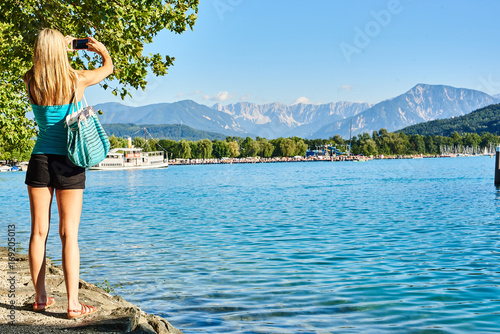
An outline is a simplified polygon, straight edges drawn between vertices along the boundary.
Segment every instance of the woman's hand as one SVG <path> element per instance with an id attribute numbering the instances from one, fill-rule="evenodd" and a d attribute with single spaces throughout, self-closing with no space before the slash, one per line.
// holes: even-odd
<path id="1" fill-rule="evenodd" d="M 102 43 L 98 41 L 94 38 L 90 36 L 88 38 L 89 40 L 87 44 L 88 46 L 88 50 L 91 51 L 98 53 L 101 57 L 109 53 L 108 52 L 106 48 Z"/>
<path id="2" fill-rule="evenodd" d="M 112 60 L 105 46 L 94 38 L 89 35 L 87 44 L 88 48 L 86 50 L 98 53 L 102 58 L 102 66 L 91 70 L 83 70 L 79 71 L 80 83 L 85 88 L 91 86 L 100 82 L 113 73 L 113 65 Z"/>
<path id="3" fill-rule="evenodd" d="M 72 47 L 72 43 L 75 38 L 71 36 L 68 35 L 64 37 L 65 41 L 65 45 L 68 47 L 69 47 L 67 51 L 69 52 L 74 51 Z"/>

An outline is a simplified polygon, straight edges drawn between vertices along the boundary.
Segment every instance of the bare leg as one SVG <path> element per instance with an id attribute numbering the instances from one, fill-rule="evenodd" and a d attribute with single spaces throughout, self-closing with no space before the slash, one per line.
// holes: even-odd
<path id="1" fill-rule="evenodd" d="M 35 299 L 37 303 L 47 303 L 47 295 L 45 287 L 46 253 L 46 244 L 49 230 L 51 206 L 54 189 L 51 187 L 39 188 L 28 186 L 28 193 L 30 202 L 31 220 L 31 233 L 29 247 L 29 261 L 30 271 L 36 294 Z"/>
<path id="2" fill-rule="evenodd" d="M 80 264 L 80 256 L 78 242 L 78 231 L 82 209 L 83 195 L 83 189 L 72 189 L 64 190 L 56 189 L 56 195 L 60 219 L 59 226 L 59 232 L 62 244 L 62 261 L 68 300 L 68 310 L 80 310 L 81 306 L 78 300 L 79 272 Z"/>

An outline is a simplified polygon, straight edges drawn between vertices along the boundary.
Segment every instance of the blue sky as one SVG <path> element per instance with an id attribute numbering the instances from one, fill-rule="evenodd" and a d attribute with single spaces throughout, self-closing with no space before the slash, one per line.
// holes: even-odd
<path id="1" fill-rule="evenodd" d="M 123 101 L 97 86 L 89 88 L 86 93 L 90 103 L 117 102 L 135 106 L 189 99 L 211 106 L 216 103 L 226 104 L 246 101 L 260 104 L 275 102 L 290 104 L 301 101 L 315 104 L 342 101 L 360 101 L 374 103 L 402 94 L 419 83 L 440 84 L 480 90 L 490 94 L 500 94 L 500 19 L 500 1 L 490 0 L 432 0 L 386 0 L 380 1 L 344 0 L 201 0 L 197 22 L 193 30 L 178 35 L 165 31 L 159 34 L 152 44 L 146 46 L 145 52 L 159 52 L 177 58 L 167 76 L 158 78 L 150 75 L 146 91 L 133 92 L 134 98 Z"/>

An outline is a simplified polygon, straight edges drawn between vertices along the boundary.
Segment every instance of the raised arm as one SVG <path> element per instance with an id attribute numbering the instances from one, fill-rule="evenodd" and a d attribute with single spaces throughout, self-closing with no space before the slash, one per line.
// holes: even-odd
<path id="1" fill-rule="evenodd" d="M 84 90 L 88 87 L 96 84 L 100 82 L 113 73 L 113 67 L 112 60 L 106 48 L 103 44 L 92 37 L 88 37 L 89 41 L 87 44 L 89 51 L 95 52 L 102 57 L 102 66 L 93 70 L 80 70 L 76 71 L 78 75 L 79 83 L 78 81 L 77 93 L 78 101 L 82 98 Z M 66 38 L 66 42 L 71 43 L 74 38 L 68 36 Z"/>
<path id="2" fill-rule="evenodd" d="M 89 48 L 89 51 L 95 52 L 101 56 L 103 60 L 102 66 L 98 68 L 93 70 L 89 70 L 79 71 L 79 80 L 81 81 L 81 85 L 85 88 L 96 84 L 103 80 L 113 72 L 113 66 L 111 58 L 105 46 L 92 37 L 88 37 L 89 41 L 87 44 Z"/>

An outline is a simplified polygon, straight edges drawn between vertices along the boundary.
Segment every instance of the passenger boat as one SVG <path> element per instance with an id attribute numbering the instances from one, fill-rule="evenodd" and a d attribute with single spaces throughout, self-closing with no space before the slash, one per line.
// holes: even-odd
<path id="1" fill-rule="evenodd" d="M 143 152 L 142 148 L 132 148 L 115 148 L 110 150 L 104 160 L 97 165 L 87 168 L 90 170 L 128 170 L 143 169 L 164 168 L 168 167 L 168 156 L 165 160 L 163 151 Z"/>

